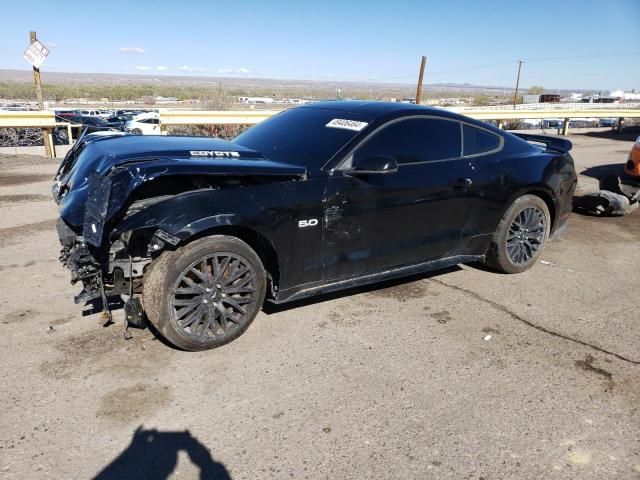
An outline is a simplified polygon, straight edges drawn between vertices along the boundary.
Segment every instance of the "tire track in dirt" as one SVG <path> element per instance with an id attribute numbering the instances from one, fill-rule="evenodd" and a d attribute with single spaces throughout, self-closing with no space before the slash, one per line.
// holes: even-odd
<path id="1" fill-rule="evenodd" d="M 56 223 L 56 219 L 52 219 L 8 228 L 0 229 L 0 249 L 26 239 L 28 235 L 42 231 L 55 230 Z"/>
<path id="2" fill-rule="evenodd" d="M 49 196 L 37 194 L 17 194 L 13 195 L 0 195 L 0 204 L 9 204 L 21 202 L 31 202 L 48 201 L 52 199 Z"/>
<path id="3" fill-rule="evenodd" d="M 171 399 L 170 387 L 165 385 L 139 382 L 132 386 L 120 387 L 109 392 L 101 398 L 99 407 L 97 411 L 97 416 L 105 418 L 112 421 L 125 424 L 135 420 L 137 421 L 141 418 L 151 416 L 154 412 L 163 408 L 169 404 Z"/>
<path id="4" fill-rule="evenodd" d="M 34 183 L 47 181 L 51 181 L 52 176 L 48 174 L 3 174 L 0 178 L 0 187 L 20 185 L 30 183 Z"/>

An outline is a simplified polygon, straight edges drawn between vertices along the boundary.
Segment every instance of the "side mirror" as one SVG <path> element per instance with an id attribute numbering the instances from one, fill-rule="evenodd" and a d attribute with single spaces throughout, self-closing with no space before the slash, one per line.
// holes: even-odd
<path id="1" fill-rule="evenodd" d="M 384 174 L 392 174 L 397 172 L 398 168 L 396 160 L 393 156 L 385 155 L 369 155 L 361 157 L 354 156 L 352 163 L 352 168 L 346 171 L 347 174 L 353 175 Z"/>

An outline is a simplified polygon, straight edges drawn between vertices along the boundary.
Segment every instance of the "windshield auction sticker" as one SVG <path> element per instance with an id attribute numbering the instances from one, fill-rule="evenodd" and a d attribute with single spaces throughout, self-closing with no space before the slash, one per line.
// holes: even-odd
<path id="1" fill-rule="evenodd" d="M 343 119 L 334 119 L 327 123 L 325 127 L 334 128 L 338 128 L 351 130 L 356 131 L 360 131 L 365 128 L 368 124 L 367 122 L 363 122 L 351 120 Z"/>

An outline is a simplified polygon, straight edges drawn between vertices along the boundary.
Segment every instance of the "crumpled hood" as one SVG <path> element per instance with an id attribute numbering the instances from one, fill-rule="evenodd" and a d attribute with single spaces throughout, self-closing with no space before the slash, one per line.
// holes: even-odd
<path id="1" fill-rule="evenodd" d="M 68 225 L 79 230 L 82 226 L 86 237 L 101 237 L 103 224 L 123 207 L 131 193 L 143 183 L 161 176 L 174 175 L 259 175 L 279 177 L 303 178 L 307 175 L 304 167 L 268 160 L 260 153 L 223 140 L 204 137 L 123 136 L 103 138 L 88 143 L 81 149 L 65 158 L 54 181 L 53 190 L 54 197 L 59 204 L 61 216 Z"/>

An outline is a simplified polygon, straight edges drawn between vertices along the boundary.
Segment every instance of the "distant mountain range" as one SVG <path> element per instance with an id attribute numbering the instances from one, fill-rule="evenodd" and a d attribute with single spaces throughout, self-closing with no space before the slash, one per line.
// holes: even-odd
<path id="1" fill-rule="evenodd" d="M 379 94 L 411 94 L 415 88 L 415 84 L 388 83 L 353 81 L 250 78 L 195 76 L 181 76 L 142 74 L 80 73 L 64 72 L 50 72 L 45 69 L 42 73 L 42 82 L 51 84 L 138 85 L 145 84 L 191 86 L 222 86 L 226 88 L 239 89 L 248 91 L 273 89 L 274 91 L 297 90 L 325 92 L 334 91 L 338 88 L 350 91 L 369 91 Z M 449 92 L 467 92 L 471 94 L 513 92 L 513 86 L 495 86 L 449 83 L 425 84 L 425 91 L 433 91 L 445 94 Z M 33 82 L 32 70 L 16 70 L 0 69 L 0 81 L 17 82 Z M 555 93 L 566 94 L 572 92 L 584 92 L 585 90 L 550 89 Z M 526 92 L 527 86 L 521 89 Z"/>

